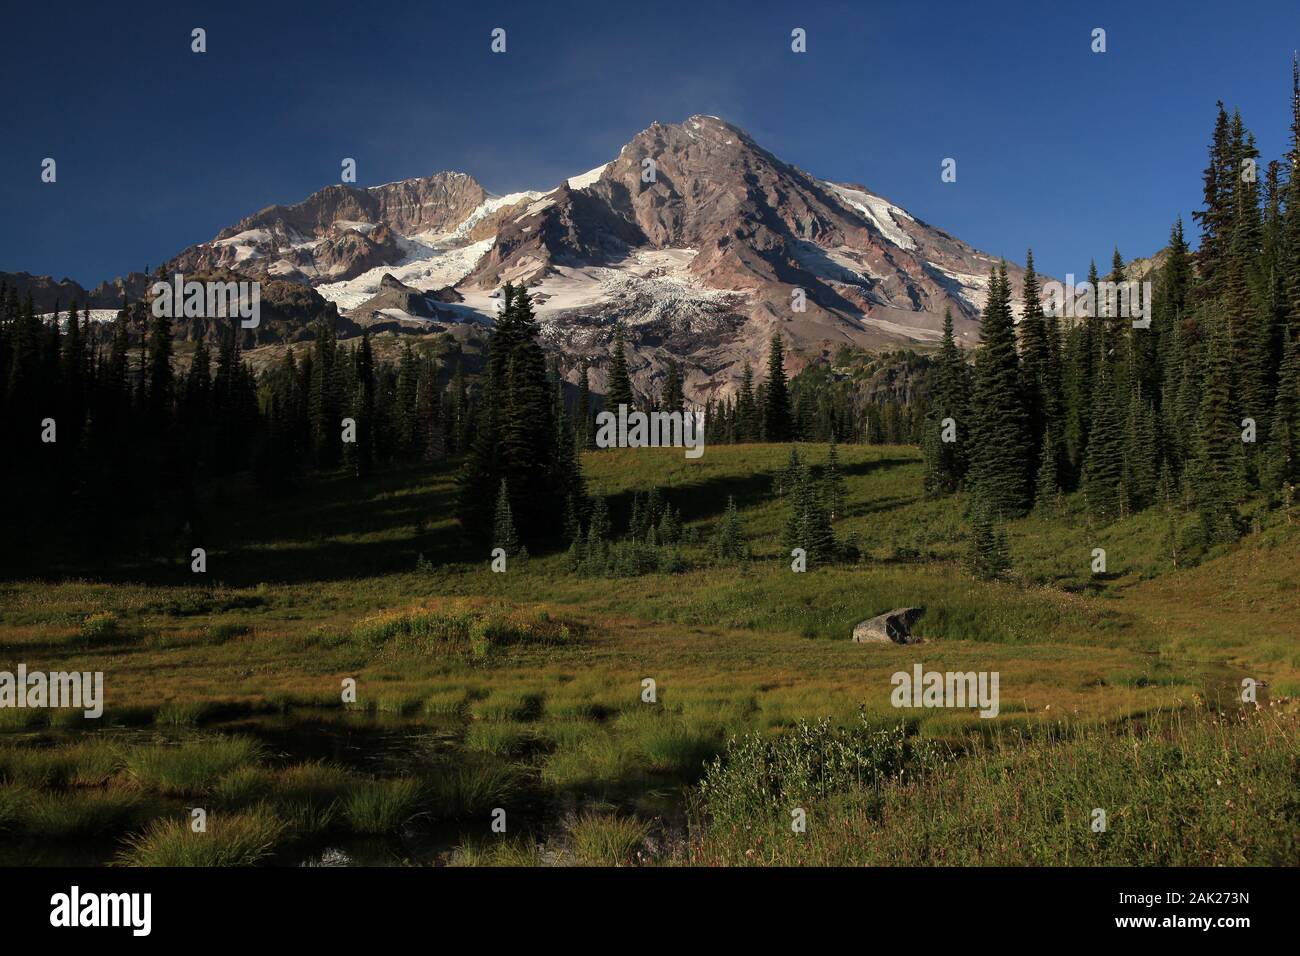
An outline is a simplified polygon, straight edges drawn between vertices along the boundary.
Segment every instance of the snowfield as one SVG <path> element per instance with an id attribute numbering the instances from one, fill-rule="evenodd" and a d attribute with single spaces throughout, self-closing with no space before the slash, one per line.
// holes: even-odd
<path id="1" fill-rule="evenodd" d="M 579 176 L 573 177 L 567 180 L 568 185 L 571 190 L 579 190 L 587 188 L 597 182 L 610 163 L 606 163 Z"/>
<path id="2" fill-rule="evenodd" d="M 120 310 L 116 309 L 91 309 L 90 314 L 91 321 L 97 323 L 110 323 L 115 321 Z M 45 313 L 36 315 L 38 319 L 44 322 L 50 322 L 54 317 L 56 313 Z M 61 325 L 66 328 L 68 320 L 68 316 L 66 312 L 59 313 Z M 77 313 L 79 320 L 84 320 L 85 309 L 78 308 Z"/>
<path id="3" fill-rule="evenodd" d="M 903 249 L 911 250 L 916 248 L 916 243 L 900 226 L 900 220 L 914 221 L 912 217 L 902 209 L 875 195 L 823 181 L 822 185 L 826 187 L 849 207 L 857 211 L 891 242 Z"/>
<path id="4" fill-rule="evenodd" d="M 242 232 L 226 239 L 214 240 L 211 246 L 218 247 L 232 247 L 235 251 L 235 262 L 238 263 L 261 256 L 257 246 L 269 244 L 272 240 L 270 231 L 263 229 L 254 229 Z"/>
<path id="5" fill-rule="evenodd" d="M 616 316 L 635 326 L 667 322 L 673 329 L 699 331 L 712 327 L 719 315 L 742 309 L 748 294 L 704 287 L 688 269 L 698 250 L 695 249 L 638 250 L 616 266 L 557 267 L 537 285 L 528 287 L 536 316 L 544 325 L 572 312 Z M 468 317 L 489 319 L 495 315 L 499 304 L 499 291 L 462 288 L 463 303 L 439 306 Z"/>
<path id="6" fill-rule="evenodd" d="M 454 285 L 470 273 L 483 255 L 490 249 L 495 239 L 459 245 L 446 236 L 426 233 L 408 238 L 397 238 L 406 255 L 396 265 L 376 267 L 353 279 L 316 286 L 316 292 L 345 311 L 355 308 L 379 292 L 380 282 L 385 274 L 390 274 L 405 284 L 421 291 L 431 291 Z"/>

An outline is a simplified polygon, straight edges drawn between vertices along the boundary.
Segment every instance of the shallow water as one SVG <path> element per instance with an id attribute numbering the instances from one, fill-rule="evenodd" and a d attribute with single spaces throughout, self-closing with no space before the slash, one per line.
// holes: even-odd
<path id="1" fill-rule="evenodd" d="M 105 727 L 92 733 L 131 744 L 183 740 L 198 734 L 242 735 L 258 740 L 265 750 L 264 763 L 273 767 L 312 761 L 333 762 L 357 773 L 382 777 L 428 774 L 463 752 L 464 720 L 453 715 L 413 717 L 331 709 L 300 708 L 288 713 L 240 715 L 191 727 Z M 449 822 L 416 821 L 398 833 L 380 836 L 336 832 L 290 842 L 265 863 L 272 866 L 376 866 L 445 865 L 460 845 L 492 837 L 487 818 L 471 821 Z M 59 841 L 8 833 L 0 842 L 0 866 L 90 866 L 111 864 L 122 847 L 122 835 Z M 564 813 L 580 809 L 583 801 L 573 795 L 551 795 L 528 785 L 511 799 L 511 814 L 527 817 L 533 830 L 527 835 L 544 844 L 548 833 L 559 830 Z M 30 746 L 54 745 L 86 738 L 83 730 L 53 727 L 6 734 L 6 739 Z M 151 816 L 181 817 L 196 800 L 149 796 L 145 811 Z M 680 800 L 675 791 L 644 794 L 642 801 L 669 816 L 679 811 Z"/>

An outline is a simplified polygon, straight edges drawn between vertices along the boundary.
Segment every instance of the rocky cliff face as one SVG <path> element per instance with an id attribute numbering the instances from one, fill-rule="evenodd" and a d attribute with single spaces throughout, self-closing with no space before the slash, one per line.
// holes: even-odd
<path id="1" fill-rule="evenodd" d="M 602 387 L 612 323 L 616 318 L 630 326 L 633 380 L 642 390 L 655 391 L 669 359 L 685 363 L 687 391 L 697 397 L 728 392 L 738 380 L 745 360 L 760 366 L 769 336 L 779 330 L 793 347 L 792 364 L 825 358 L 841 345 L 874 347 L 903 342 L 934 343 L 939 337 L 944 309 L 952 308 L 959 337 L 973 344 L 992 259 L 861 186 L 822 181 L 763 150 L 743 130 L 713 117 L 697 116 L 677 125 L 654 124 L 636 136 L 611 163 L 544 196 L 503 228 L 492 248 L 460 285 L 468 301 L 506 280 L 527 284 L 537 297 L 553 344 L 565 354 L 590 355 L 597 389 Z M 1021 269 L 1011 266 L 1013 282 L 1021 280 Z"/>
<path id="2" fill-rule="evenodd" d="M 328 186 L 293 206 L 269 206 L 219 233 L 215 239 L 186 249 L 169 263 L 169 269 L 188 273 L 215 268 L 235 269 L 252 278 L 267 276 L 314 284 L 351 279 L 369 270 L 396 263 L 404 257 L 403 237 L 427 233 L 442 233 L 461 224 L 487 199 L 487 193 L 470 175 L 445 171 L 432 176 L 367 188 L 339 185 Z"/>

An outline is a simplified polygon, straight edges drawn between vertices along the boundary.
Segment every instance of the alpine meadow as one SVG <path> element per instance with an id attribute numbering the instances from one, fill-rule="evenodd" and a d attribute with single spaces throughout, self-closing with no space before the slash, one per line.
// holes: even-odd
<path id="1" fill-rule="evenodd" d="M 13 109 L 14 190 L 0 288 L 0 866 L 74 868 L 226 868 L 319 867 L 728 867 L 1275 868 L 1300 862 L 1300 61 L 1269 46 L 1250 82 L 1217 74 L 1169 101 L 1096 99 L 1087 71 L 1145 70 L 1132 23 L 1086 10 L 1020 27 L 1074 52 L 1045 84 L 1078 93 L 1103 140 L 1110 109 L 1142 111 L 1164 171 L 1114 180 L 1115 195 L 1059 219 L 1030 196 L 1093 189 L 1094 146 L 1067 138 L 1052 181 L 1012 164 L 997 216 L 967 197 L 990 189 L 981 134 L 1005 156 L 1022 150 L 1017 101 L 984 55 L 953 70 L 994 90 L 973 126 L 938 104 L 935 123 L 963 124 L 933 146 L 909 110 L 876 95 L 905 84 L 892 73 L 845 91 L 834 15 L 765 6 L 730 35 L 708 13 L 643 95 L 575 85 L 588 50 L 615 79 L 655 42 L 600 15 L 570 26 L 501 11 L 443 21 L 448 63 L 418 91 L 395 63 L 383 99 L 372 76 L 308 109 L 290 79 L 281 102 L 242 106 L 234 15 L 184 10 L 125 43 L 167 45 L 163 68 L 216 119 L 245 115 L 268 136 L 232 166 L 149 141 L 134 113 L 120 131 L 71 119 L 107 152 L 148 152 L 149 171 L 97 173 L 96 145 Z M 288 54 L 292 71 L 325 70 L 341 22 Z M 728 51 L 712 87 L 694 58 L 710 43 Z M 1125 914 L 1113 895 L 1147 884 L 1116 877 L 1094 917 Z M 1178 44 L 1172 8 L 1133 17 Z M 148 99 L 153 82 L 127 67 L 109 83 Z M 58 31 L 14 22 L 58 63 Z M 962 60 L 952 27 L 934 26 L 939 59 Z M 1196 127 L 1197 152 L 1160 142 L 1185 120 Z M 892 122 L 901 142 L 834 128 Z M 878 29 L 919 54 L 920 34 L 895 34 L 897 11 Z M 77 85 L 49 94 L 40 109 L 61 111 Z M 815 103 L 812 69 L 834 104 Z M 848 176 L 876 177 L 889 200 Z"/>

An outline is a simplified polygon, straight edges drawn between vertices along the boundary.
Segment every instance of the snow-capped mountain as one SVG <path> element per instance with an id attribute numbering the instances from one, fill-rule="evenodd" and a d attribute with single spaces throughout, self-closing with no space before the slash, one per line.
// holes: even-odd
<path id="1" fill-rule="evenodd" d="M 593 388 L 602 391 L 615 319 L 629 330 L 630 361 L 636 386 L 654 392 L 670 358 L 683 363 L 688 394 L 698 399 L 732 390 L 746 360 L 761 367 L 772 331 L 782 330 L 790 347 L 790 368 L 831 355 L 843 343 L 869 347 L 938 341 L 944 308 L 952 308 L 959 340 L 973 345 L 993 259 L 860 185 L 824 181 L 771 155 L 741 129 L 715 117 L 696 115 L 679 124 L 653 124 L 633 138 L 611 161 L 550 189 L 495 197 L 466 173 L 450 172 L 367 188 L 334 184 L 293 205 L 268 207 L 179 254 L 166 268 L 191 274 L 221 270 L 310 286 L 355 324 L 407 332 L 465 322 L 490 323 L 504 281 L 528 286 L 549 347 L 558 352 L 571 379 L 580 356 L 591 358 Z M 1012 265 L 1013 286 L 1019 288 L 1021 269 Z M 806 297 L 802 312 L 796 308 L 797 289 Z"/>

